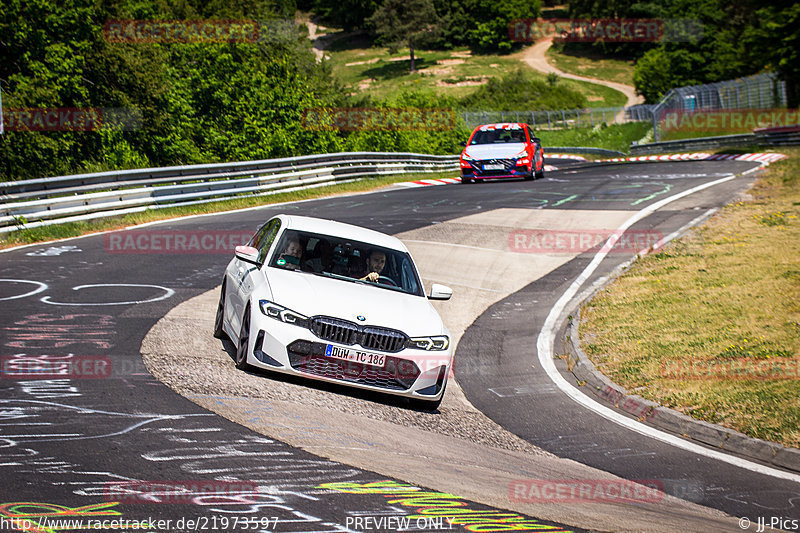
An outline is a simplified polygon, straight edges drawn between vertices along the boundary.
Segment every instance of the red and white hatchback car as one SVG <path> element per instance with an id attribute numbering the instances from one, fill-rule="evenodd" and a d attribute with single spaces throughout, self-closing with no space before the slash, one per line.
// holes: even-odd
<path id="1" fill-rule="evenodd" d="M 478 126 L 472 133 L 468 141 L 461 145 L 465 147 L 460 157 L 461 183 L 471 183 L 474 179 L 523 178 L 527 180 L 540 179 L 544 177 L 544 157 L 541 142 L 533 133 L 529 125 L 524 123 L 498 123 Z"/>

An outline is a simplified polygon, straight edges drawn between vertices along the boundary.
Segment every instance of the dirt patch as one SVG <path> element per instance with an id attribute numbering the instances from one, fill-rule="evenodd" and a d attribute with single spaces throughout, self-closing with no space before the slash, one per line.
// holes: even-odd
<path id="1" fill-rule="evenodd" d="M 436 86 L 443 87 L 454 87 L 477 86 L 482 85 L 488 82 L 489 78 L 487 77 L 469 77 L 463 80 L 455 82 L 449 82 L 445 80 L 437 80 Z"/>
<path id="2" fill-rule="evenodd" d="M 352 62 L 348 63 L 345 64 L 346 67 L 354 66 L 366 64 L 371 64 L 375 63 L 379 61 L 379 58 L 373 58 L 373 59 L 361 61 Z"/>
<path id="3" fill-rule="evenodd" d="M 376 79 L 370 78 L 362 80 L 358 83 L 358 88 L 361 90 L 365 90 L 369 88 L 372 83 L 376 82 Z"/>
<path id="4" fill-rule="evenodd" d="M 450 67 L 443 67 L 441 68 L 435 68 L 427 70 L 422 70 L 418 72 L 422 75 L 431 76 L 440 76 L 452 74 L 454 68 Z"/>
<path id="5" fill-rule="evenodd" d="M 462 64 L 466 62 L 464 59 L 443 59 L 435 61 L 439 65 L 453 65 Z"/>

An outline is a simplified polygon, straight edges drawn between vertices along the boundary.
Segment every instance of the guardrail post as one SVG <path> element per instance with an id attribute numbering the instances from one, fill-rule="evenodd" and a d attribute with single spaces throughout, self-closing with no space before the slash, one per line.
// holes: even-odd
<path id="1" fill-rule="evenodd" d="M 654 134 L 654 142 L 658 142 L 659 140 L 658 123 L 658 110 L 654 108 L 651 112 L 652 114 L 652 118 Z"/>

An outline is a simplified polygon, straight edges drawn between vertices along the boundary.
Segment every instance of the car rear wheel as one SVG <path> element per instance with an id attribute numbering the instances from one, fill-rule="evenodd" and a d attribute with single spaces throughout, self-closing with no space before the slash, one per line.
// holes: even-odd
<path id="1" fill-rule="evenodd" d="M 235 356 L 235 367 L 241 370 L 246 370 L 250 368 L 250 366 L 247 361 L 247 357 L 249 352 L 250 320 L 250 308 L 249 304 L 246 308 L 242 318 L 242 322 L 237 349 Z"/>
<path id="2" fill-rule="evenodd" d="M 215 338 L 222 339 L 226 336 L 223 323 L 224 319 L 224 306 L 226 285 L 225 281 L 223 281 L 214 326 L 213 334 Z"/>

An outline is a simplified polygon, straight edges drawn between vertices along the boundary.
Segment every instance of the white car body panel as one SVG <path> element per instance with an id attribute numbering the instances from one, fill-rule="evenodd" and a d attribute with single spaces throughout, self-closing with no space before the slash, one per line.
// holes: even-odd
<path id="1" fill-rule="evenodd" d="M 525 149 L 525 143 L 499 143 L 497 144 L 485 144 L 471 145 L 466 147 L 465 151 L 468 156 L 476 160 L 499 159 L 511 159 Z"/>
<path id="2" fill-rule="evenodd" d="M 323 315 L 341 318 L 356 322 L 358 316 L 365 316 L 364 325 L 376 324 L 386 326 L 401 330 L 411 337 L 443 334 L 441 328 L 431 333 L 431 324 L 441 320 L 427 298 L 411 296 L 390 290 L 364 285 L 316 276 L 309 273 L 301 273 L 276 269 L 272 269 L 269 275 L 273 296 L 275 303 L 292 302 L 288 307 L 297 312 L 306 316 Z"/>
<path id="3" fill-rule="evenodd" d="M 246 364 L 250 366 L 397 395 L 424 400 L 436 406 L 443 396 L 447 378 L 452 366 L 452 346 L 448 344 L 444 350 L 427 350 L 408 345 L 396 352 L 384 352 L 358 344 L 342 345 L 330 340 L 317 337 L 310 327 L 287 323 L 263 313 L 259 301 L 267 300 L 306 317 L 330 317 L 364 327 L 377 327 L 401 332 L 409 338 L 450 336 L 440 317 L 424 293 L 424 287 L 419 284 L 422 295 L 410 294 L 369 283 L 344 280 L 271 266 L 270 261 L 285 230 L 295 230 L 350 240 L 402 252 L 410 257 L 406 248 L 398 239 L 378 232 L 332 221 L 303 217 L 279 215 L 281 226 L 261 267 L 234 257 L 226 269 L 224 298 L 223 329 L 235 344 L 239 346 L 242 317 L 249 302 L 250 322 Z M 389 358 L 414 362 L 418 370 L 416 381 L 406 390 L 389 389 L 374 385 L 374 381 L 332 378 L 327 374 L 313 375 L 293 367 L 288 345 L 296 346 L 298 342 L 314 346 L 315 352 L 307 358 L 320 357 L 319 351 L 329 345 L 372 353 L 382 353 Z M 363 364 L 362 374 L 380 368 Z M 343 364 L 323 357 L 323 364 L 331 363 Z M 346 362 L 350 369 L 355 363 Z M 431 395 L 432 387 L 438 391 Z"/>

